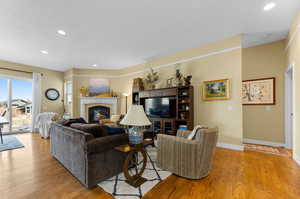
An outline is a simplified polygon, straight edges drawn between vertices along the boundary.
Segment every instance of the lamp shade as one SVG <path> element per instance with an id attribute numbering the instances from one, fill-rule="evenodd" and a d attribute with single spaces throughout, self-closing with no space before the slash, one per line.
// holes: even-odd
<path id="1" fill-rule="evenodd" d="M 147 117 L 144 111 L 143 106 L 139 105 L 131 105 L 128 112 L 125 116 L 120 123 L 120 124 L 124 125 L 137 126 L 146 126 L 151 125 L 151 123 Z"/>

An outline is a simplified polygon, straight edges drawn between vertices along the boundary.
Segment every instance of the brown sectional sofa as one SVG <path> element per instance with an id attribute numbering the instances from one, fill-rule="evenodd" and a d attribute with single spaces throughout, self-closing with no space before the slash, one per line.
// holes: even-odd
<path id="1" fill-rule="evenodd" d="M 88 188 L 92 188 L 102 181 L 122 172 L 123 164 L 126 157 L 126 154 L 113 149 L 117 146 L 128 143 L 128 134 L 122 134 L 96 138 L 91 134 L 56 123 L 52 123 L 50 130 L 51 150 L 52 154 L 64 167 L 70 171 L 72 175 L 76 177 L 82 184 Z"/>

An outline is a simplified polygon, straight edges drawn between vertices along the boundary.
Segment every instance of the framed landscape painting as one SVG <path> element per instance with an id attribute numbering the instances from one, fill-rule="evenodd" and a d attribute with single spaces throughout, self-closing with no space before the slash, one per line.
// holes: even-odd
<path id="1" fill-rule="evenodd" d="M 246 80 L 242 82 L 242 101 L 243 105 L 275 105 L 275 78 L 273 77 L 271 78 L 264 78 L 260 79 Z"/>
<path id="2" fill-rule="evenodd" d="M 203 82 L 202 89 L 202 96 L 203 100 L 207 101 L 212 100 L 226 100 L 230 99 L 230 80 L 228 79 L 220 79 L 222 80 L 205 81 Z"/>

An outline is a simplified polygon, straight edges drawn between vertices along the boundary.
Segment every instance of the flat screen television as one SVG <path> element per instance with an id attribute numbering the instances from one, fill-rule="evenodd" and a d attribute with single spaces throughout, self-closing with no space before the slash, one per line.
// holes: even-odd
<path id="1" fill-rule="evenodd" d="M 165 97 L 163 98 L 151 98 L 145 99 L 145 112 L 148 117 L 153 118 L 176 118 L 176 98 L 172 97 Z"/>

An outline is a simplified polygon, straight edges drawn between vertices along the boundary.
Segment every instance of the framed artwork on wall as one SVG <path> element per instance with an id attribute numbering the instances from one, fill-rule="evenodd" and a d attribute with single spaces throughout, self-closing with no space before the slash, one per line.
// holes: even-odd
<path id="1" fill-rule="evenodd" d="M 276 103 L 275 89 L 276 89 L 275 79 L 276 78 L 273 77 L 269 78 L 265 78 L 248 80 L 244 80 L 242 83 L 242 101 L 243 105 L 275 105 Z"/>
<path id="2" fill-rule="evenodd" d="M 93 97 L 94 96 L 101 97 L 105 97 L 109 96 L 110 92 L 110 88 L 109 81 L 108 79 L 102 79 L 98 78 L 100 79 L 90 79 L 89 91 L 89 95 Z"/>
<path id="3" fill-rule="evenodd" d="M 203 100 L 207 101 L 214 100 L 226 100 L 230 99 L 230 80 L 228 79 L 222 79 L 220 80 L 204 81 L 202 87 L 202 96 Z"/>

